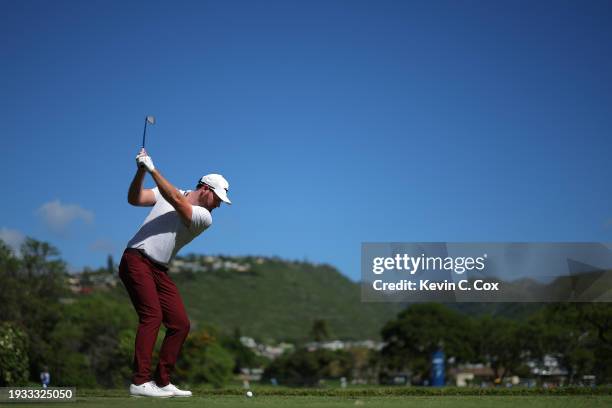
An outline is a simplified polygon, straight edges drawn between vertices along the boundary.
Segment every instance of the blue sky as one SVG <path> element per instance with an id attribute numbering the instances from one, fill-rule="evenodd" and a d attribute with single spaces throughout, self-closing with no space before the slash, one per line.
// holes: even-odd
<path id="1" fill-rule="evenodd" d="M 371 1 L 237 2 L 7 1 L 0 3 L 0 118 L 2 199 L 0 203 L 0 237 L 17 243 L 25 234 L 55 244 L 72 268 L 103 265 L 109 251 L 117 258 L 148 212 L 126 204 L 126 191 L 133 174 L 145 114 L 156 115 L 158 123 L 148 131 L 147 148 L 161 172 L 178 187 L 191 188 L 201 175 L 216 171 L 228 177 L 233 206 L 215 210 L 213 227 L 182 251 L 210 254 L 259 254 L 329 263 L 351 278 L 358 279 L 361 241 L 612 241 L 611 135 L 612 123 L 612 3 L 608 2 Z"/>

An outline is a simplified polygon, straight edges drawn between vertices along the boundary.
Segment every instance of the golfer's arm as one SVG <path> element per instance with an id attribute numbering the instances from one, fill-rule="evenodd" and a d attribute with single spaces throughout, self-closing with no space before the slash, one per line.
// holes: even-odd
<path id="1" fill-rule="evenodd" d="M 146 172 L 146 168 L 138 168 L 138 169 L 130 185 L 128 192 L 128 203 L 135 206 L 151 206 L 155 205 L 156 201 L 154 192 L 150 189 L 142 189 L 143 182 Z"/>
<path id="2" fill-rule="evenodd" d="M 164 178 L 156 168 L 150 174 L 157 185 L 161 194 L 175 209 L 181 218 L 182 222 L 188 227 L 191 225 L 192 211 L 192 206 L 184 195 Z"/>

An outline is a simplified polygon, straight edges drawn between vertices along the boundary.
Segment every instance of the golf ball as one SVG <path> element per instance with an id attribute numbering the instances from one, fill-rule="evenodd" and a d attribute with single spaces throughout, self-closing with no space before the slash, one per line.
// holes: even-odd
<path id="1" fill-rule="evenodd" d="M 253 392 L 251 391 L 247 391 L 246 394 L 246 396 L 250 398 L 253 397 Z"/>

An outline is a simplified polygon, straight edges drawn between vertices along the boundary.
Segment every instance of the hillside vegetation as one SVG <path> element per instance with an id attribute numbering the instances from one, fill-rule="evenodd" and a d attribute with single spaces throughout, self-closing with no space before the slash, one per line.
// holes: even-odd
<path id="1" fill-rule="evenodd" d="M 265 340 L 307 340 L 313 321 L 326 320 L 330 329 L 330 337 L 345 339 L 378 339 L 383 325 L 401 310 L 400 304 L 361 303 L 359 284 L 351 281 L 331 266 L 271 259 L 240 258 L 241 263 L 249 265 L 249 271 L 240 271 L 224 269 L 187 271 L 171 274 L 183 297 L 191 319 L 197 324 L 211 324 L 222 330 L 234 330 L 239 328 L 242 334 Z M 200 258 L 191 258 L 197 262 Z"/>

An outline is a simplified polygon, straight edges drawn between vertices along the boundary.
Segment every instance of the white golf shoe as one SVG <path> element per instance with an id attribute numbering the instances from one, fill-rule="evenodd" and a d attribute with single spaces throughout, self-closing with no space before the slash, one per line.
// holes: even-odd
<path id="1" fill-rule="evenodd" d="M 169 384 L 163 387 L 159 387 L 160 390 L 165 391 L 172 392 L 174 397 L 191 397 L 193 392 L 185 390 L 181 390 L 174 385 L 170 383 Z"/>
<path id="2" fill-rule="evenodd" d="M 151 397 L 166 398 L 173 397 L 174 393 L 169 391 L 165 391 L 161 389 L 152 381 L 139 385 L 131 384 L 129 390 L 131 396 L 136 397 Z"/>

